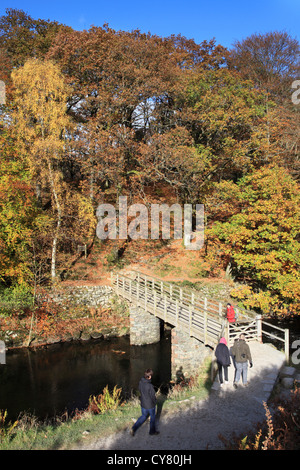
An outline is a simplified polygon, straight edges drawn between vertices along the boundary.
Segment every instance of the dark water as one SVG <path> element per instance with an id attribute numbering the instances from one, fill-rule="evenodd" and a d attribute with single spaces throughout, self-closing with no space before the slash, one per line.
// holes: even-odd
<path id="1" fill-rule="evenodd" d="M 83 409 L 88 405 L 89 396 L 101 393 L 106 384 L 111 391 L 115 385 L 122 388 L 122 393 L 125 398 L 137 391 L 138 383 L 146 368 L 152 368 L 154 372 L 152 383 L 157 387 L 168 383 L 171 375 L 171 349 L 170 335 L 166 331 L 162 336 L 160 343 L 144 346 L 130 346 L 128 337 L 95 340 L 87 342 L 76 342 L 54 345 L 34 350 L 27 349 L 6 351 L 6 365 L 0 365 L 0 410 L 7 410 L 9 419 L 16 419 L 21 411 L 25 411 L 35 415 L 41 419 L 50 418 L 56 415 L 61 415 L 64 411 L 73 412 L 76 408 Z"/>

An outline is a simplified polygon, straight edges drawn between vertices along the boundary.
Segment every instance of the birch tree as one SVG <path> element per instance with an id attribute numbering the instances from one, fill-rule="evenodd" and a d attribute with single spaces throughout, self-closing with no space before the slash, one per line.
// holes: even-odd
<path id="1" fill-rule="evenodd" d="M 66 130 L 70 123 L 66 113 L 67 89 L 63 78 L 57 66 L 51 61 L 42 61 L 30 59 L 23 66 L 13 71 L 12 78 L 15 89 L 15 101 L 14 120 L 15 132 L 25 163 L 28 167 L 37 188 L 46 188 L 50 191 L 54 220 L 52 239 L 51 272 L 52 281 L 56 276 L 56 270 L 57 248 L 64 210 L 63 193 L 63 180 L 59 165 L 64 151 Z"/>

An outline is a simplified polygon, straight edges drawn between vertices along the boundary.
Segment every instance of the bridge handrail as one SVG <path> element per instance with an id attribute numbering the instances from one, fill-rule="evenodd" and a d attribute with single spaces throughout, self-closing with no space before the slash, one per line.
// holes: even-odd
<path id="1" fill-rule="evenodd" d="M 187 306 L 192 305 L 194 310 L 197 311 L 202 312 L 202 309 L 206 309 L 208 316 L 212 319 L 210 320 L 215 320 L 219 323 L 220 323 L 220 321 L 219 317 L 216 319 L 216 315 L 212 314 L 209 308 L 205 307 L 205 303 L 204 302 L 202 307 L 200 304 L 190 302 L 188 303 L 184 302 L 184 299 L 180 299 L 180 297 L 176 295 L 175 296 L 173 291 L 170 296 L 170 292 L 160 292 L 154 288 L 152 287 L 153 292 L 156 291 L 156 292 L 161 294 L 161 298 L 166 297 L 175 302 L 177 301 L 178 306 L 182 308 L 185 307 L 189 307 Z M 121 279 L 122 278 L 126 279 L 131 282 L 137 284 L 142 284 L 138 281 L 127 276 L 122 274 L 117 274 L 117 279 Z"/>
<path id="2" fill-rule="evenodd" d="M 226 336 L 227 340 L 231 342 L 242 333 L 246 334 L 247 340 L 253 340 L 262 342 L 263 333 L 271 338 L 284 342 L 287 361 L 289 356 L 289 330 L 277 327 L 262 320 L 262 316 L 250 311 L 251 315 L 243 318 L 239 318 L 237 323 L 228 323 L 219 302 L 212 310 L 209 300 L 197 297 L 193 293 L 187 293 L 180 287 L 154 277 L 146 275 L 137 271 L 133 271 L 138 276 L 133 279 L 123 274 L 117 274 L 114 281 L 112 272 L 112 284 L 117 283 L 117 291 L 121 282 L 124 289 L 124 294 L 129 301 L 136 293 L 136 304 L 143 307 L 147 304 L 150 311 L 156 315 L 156 309 L 160 309 L 160 318 L 166 321 L 173 322 L 173 326 L 178 326 L 178 321 L 181 321 L 181 326 L 189 330 L 190 336 L 194 336 L 198 339 L 206 341 L 212 346 L 216 346 L 222 336 Z M 284 340 L 264 329 L 264 325 L 268 326 L 284 333 Z M 125 288 L 124 280 L 129 285 Z M 133 286 L 137 287 L 135 293 Z M 168 309 L 168 319 L 166 315 Z"/>
<path id="3" fill-rule="evenodd" d="M 171 298 L 164 293 L 159 292 L 151 287 L 147 286 L 147 283 L 141 283 L 137 280 L 131 278 L 122 274 L 117 274 L 114 280 L 112 275 L 113 286 L 115 284 L 117 293 L 121 294 L 129 300 L 134 301 L 136 305 L 144 308 L 164 320 L 176 326 L 180 325 L 184 329 L 192 336 L 212 346 L 215 346 L 223 328 L 225 320 L 210 314 L 209 312 L 195 305 L 183 303 L 177 298 Z"/>
<path id="4" fill-rule="evenodd" d="M 261 336 L 264 335 L 268 336 L 270 338 L 284 343 L 285 355 L 287 359 L 288 362 L 289 358 L 289 329 L 286 328 L 284 329 L 263 320 L 261 323 Z M 274 329 L 282 333 L 284 337 L 282 338 L 279 336 L 264 329 L 264 325 L 268 326 L 269 327 L 273 330 Z"/>
<path id="5" fill-rule="evenodd" d="M 153 288 L 157 288 L 161 293 L 165 293 L 171 297 L 176 299 L 176 296 L 182 302 L 186 301 L 189 304 L 198 305 L 203 308 L 205 308 L 214 315 L 226 318 L 226 305 L 228 304 L 223 302 L 218 299 L 209 298 L 196 292 L 192 289 L 187 288 L 183 288 L 172 283 L 140 272 L 140 271 L 133 270 L 131 271 L 137 275 L 139 280 L 143 280 L 152 282 Z M 239 321 L 243 319 L 248 320 L 255 319 L 257 315 L 255 312 L 242 308 L 234 307 L 239 317 Z"/>

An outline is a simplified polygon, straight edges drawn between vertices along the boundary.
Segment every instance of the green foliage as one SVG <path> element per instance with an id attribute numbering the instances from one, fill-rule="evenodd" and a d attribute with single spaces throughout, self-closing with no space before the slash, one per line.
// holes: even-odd
<path id="1" fill-rule="evenodd" d="M 290 307 L 299 308 L 300 302 L 300 244 L 299 240 L 300 214 L 300 197 L 297 185 L 285 169 L 276 166 L 263 168 L 243 178 L 235 186 L 231 183 L 222 183 L 219 188 L 221 194 L 220 198 L 229 204 L 226 208 L 227 216 L 223 222 L 219 221 L 215 222 L 209 232 L 209 239 L 217 238 L 221 244 L 222 256 L 226 262 L 231 261 L 237 279 L 248 284 L 234 293 L 238 297 L 250 308 L 259 308 L 266 312 L 273 311 Z"/>
<path id="2" fill-rule="evenodd" d="M 104 413 L 109 410 L 116 410 L 120 404 L 121 400 L 120 396 L 121 396 L 122 389 L 115 386 L 111 394 L 110 393 L 107 385 L 101 394 L 95 396 L 91 396 L 89 399 L 88 411 L 92 412 L 94 414 Z"/>
<path id="3" fill-rule="evenodd" d="M 19 311 L 28 308 L 32 308 L 34 304 L 34 299 L 33 295 L 32 290 L 28 285 L 24 284 L 17 284 L 9 288 L 5 288 L 0 286 L 0 314 L 11 314 L 15 311 Z"/>
<path id="4" fill-rule="evenodd" d="M 8 422 L 6 421 L 7 415 L 7 411 L 0 410 L 0 441 L 12 435 L 14 430 L 18 424 L 18 421 L 13 422 L 15 423 Z"/>
<path id="5" fill-rule="evenodd" d="M 27 283 L 30 279 L 31 275 L 30 268 L 30 252 L 31 238 L 36 210 L 35 198 L 30 186 L 29 174 L 20 161 L 16 160 L 16 155 L 14 141 L 8 133 L 3 133 L 0 137 L 0 143 L 2 147 L 2 153 L 0 163 L 0 281 L 7 283 Z"/>

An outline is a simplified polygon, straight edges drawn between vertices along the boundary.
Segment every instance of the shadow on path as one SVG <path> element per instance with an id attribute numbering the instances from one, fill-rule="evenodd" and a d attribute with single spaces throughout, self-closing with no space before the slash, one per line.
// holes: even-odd
<path id="1" fill-rule="evenodd" d="M 126 430 L 106 438 L 96 440 L 84 448 L 86 449 L 113 450 L 201 450 L 208 449 L 213 450 L 224 449 L 224 445 L 219 436 L 230 439 L 233 434 L 246 434 L 257 423 L 265 420 L 265 409 L 263 404 L 267 401 L 274 386 L 280 369 L 285 361 L 284 355 L 273 349 L 269 349 L 265 345 L 251 346 L 254 367 L 248 370 L 248 377 L 249 385 L 245 387 L 241 385 L 235 390 L 232 384 L 234 369 L 231 364 L 231 382 L 220 389 L 212 389 L 208 398 L 200 401 L 190 399 L 187 404 L 185 400 L 181 404 L 174 401 L 172 412 L 169 406 L 167 411 L 164 406 L 166 397 L 157 403 L 157 421 L 160 434 L 156 436 L 149 436 L 149 422 L 145 423 L 132 438 L 129 432 L 131 425 Z M 131 420 L 136 421 L 137 416 L 133 416 Z"/>

